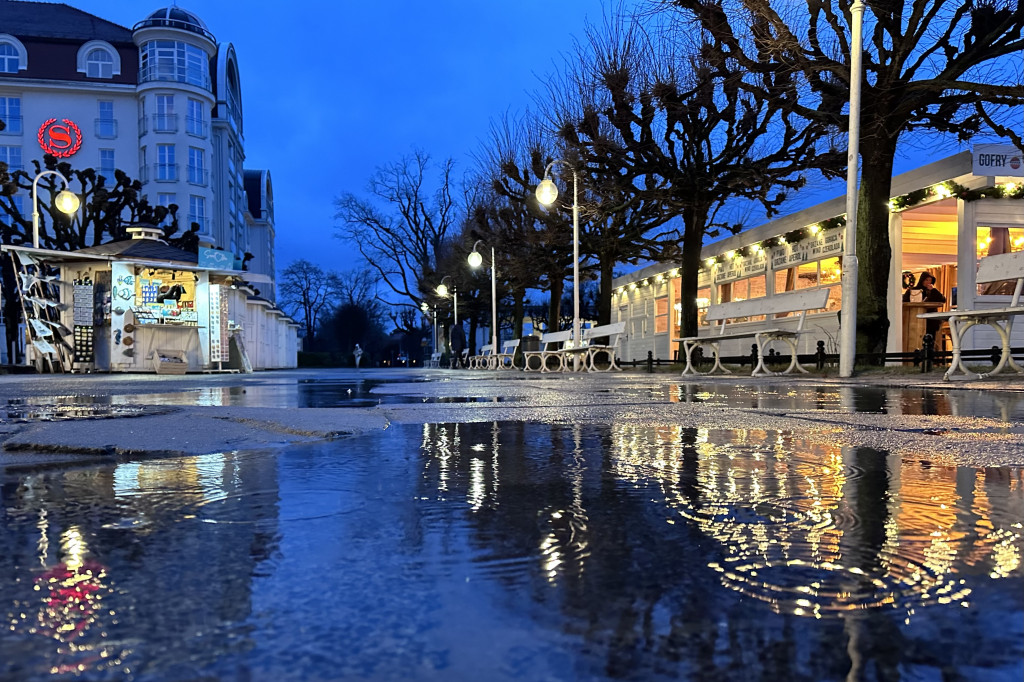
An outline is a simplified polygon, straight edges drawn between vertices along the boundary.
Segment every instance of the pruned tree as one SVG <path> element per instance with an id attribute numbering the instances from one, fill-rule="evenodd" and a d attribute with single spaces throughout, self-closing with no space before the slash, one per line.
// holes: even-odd
<path id="1" fill-rule="evenodd" d="M 603 201 L 603 212 L 633 214 L 622 224 L 643 253 L 656 254 L 673 235 L 671 228 L 651 239 L 649 231 L 678 217 L 680 234 L 682 335 L 697 333 L 696 295 L 701 251 L 706 237 L 741 230 L 742 224 L 729 221 L 729 209 L 739 202 L 758 205 L 768 217 L 779 210 L 787 191 L 802 187 L 807 169 L 837 170 L 839 155 L 828 150 L 823 128 L 810 125 L 794 113 L 791 101 L 799 87 L 794 72 L 749 73 L 742 64 L 719 53 L 698 34 L 691 43 L 655 44 L 638 18 L 612 22 L 602 32 L 591 28 L 577 65 L 567 79 L 576 86 L 572 97 L 555 99 L 560 136 L 576 152 Z"/>
<path id="2" fill-rule="evenodd" d="M 857 251 L 861 264 L 858 292 L 858 352 L 875 352 L 885 349 L 889 325 L 887 298 L 891 251 L 888 202 L 894 161 L 901 139 L 913 131 L 928 130 L 966 141 L 987 128 L 1021 146 L 1020 136 L 1005 123 L 1009 108 L 1024 101 L 1024 88 L 1016 82 L 1018 70 L 1000 60 L 1017 59 L 1024 46 L 1024 11 L 1016 0 L 896 0 L 889 2 L 866 2 L 860 130 L 861 179 L 858 209 Z M 763 95 L 770 94 L 779 75 L 800 72 L 810 86 L 786 101 L 788 106 L 807 119 L 848 128 L 846 110 L 849 99 L 851 14 L 848 4 L 806 0 L 806 4 L 765 0 L 665 0 L 662 4 L 684 10 L 684 24 L 692 29 L 694 23 L 706 33 L 710 52 L 754 75 Z"/>
<path id="3" fill-rule="evenodd" d="M 336 217 L 345 223 L 339 228 L 339 236 L 354 245 L 370 268 L 375 271 L 386 288 L 406 301 L 403 305 L 415 312 L 436 284 L 433 280 L 439 252 L 458 222 L 459 210 L 452 194 L 451 179 L 454 163 L 450 158 L 439 165 L 437 181 L 433 182 L 427 177 L 432 169 L 429 155 L 417 150 L 411 155 L 378 168 L 369 181 L 366 198 L 347 192 L 336 201 L 337 211 Z M 400 329 L 404 317 L 393 318 Z"/>

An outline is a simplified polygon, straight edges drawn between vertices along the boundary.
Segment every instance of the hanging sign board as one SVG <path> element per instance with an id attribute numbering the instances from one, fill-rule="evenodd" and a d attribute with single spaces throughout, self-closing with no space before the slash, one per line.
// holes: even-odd
<path id="1" fill-rule="evenodd" d="M 751 276 L 765 272 L 767 260 L 766 255 L 763 251 L 745 258 L 740 257 L 734 258 L 718 265 L 715 271 L 714 280 L 716 284 L 745 277 Z"/>
<path id="2" fill-rule="evenodd" d="M 222 250 L 206 248 L 200 248 L 198 262 L 199 267 L 223 270 L 232 270 L 234 263 L 234 256 L 229 252 Z"/>
<path id="3" fill-rule="evenodd" d="M 844 230 L 833 229 L 819 234 L 812 238 L 806 239 L 795 244 L 786 244 L 772 250 L 772 269 L 776 270 L 798 266 L 802 263 L 841 255 L 843 250 Z"/>
<path id="4" fill-rule="evenodd" d="M 1018 149 L 1011 145 L 987 144 L 979 144 L 973 146 L 972 159 L 972 173 L 977 176 L 1007 176 L 1024 177 L 1024 157 Z"/>

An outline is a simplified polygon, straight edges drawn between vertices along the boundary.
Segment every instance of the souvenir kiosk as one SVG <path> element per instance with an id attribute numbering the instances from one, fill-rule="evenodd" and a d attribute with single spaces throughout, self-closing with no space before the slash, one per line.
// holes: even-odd
<path id="1" fill-rule="evenodd" d="M 243 370 L 295 367 L 298 325 L 268 303 L 278 315 L 268 315 L 275 323 L 248 319 L 246 302 L 255 289 L 245 281 L 252 273 L 233 269 L 228 253 L 205 249 L 202 256 L 170 246 L 161 240 L 162 230 L 153 226 L 138 225 L 127 228 L 132 238 L 72 252 L 62 252 L 6 246 L 17 262 L 29 326 L 30 347 L 48 362 L 52 371 L 150 372 L 180 374 L 191 371 Z M 283 350 L 255 368 L 248 358 L 243 331 L 246 327 L 274 334 L 274 342 Z"/>

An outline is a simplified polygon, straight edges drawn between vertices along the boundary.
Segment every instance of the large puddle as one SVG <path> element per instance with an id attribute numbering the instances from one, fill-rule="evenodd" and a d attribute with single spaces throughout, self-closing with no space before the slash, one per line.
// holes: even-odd
<path id="1" fill-rule="evenodd" d="M 395 426 L 380 434 L 269 453 L 225 454 L 59 470 L 0 478 L 0 679 L 453 680 L 841 680 L 1014 680 L 1024 677 L 1024 469 L 972 469 L 901 460 L 877 451 L 812 443 L 785 432 L 693 429 L 680 426 L 595 426 L 507 423 Z"/>

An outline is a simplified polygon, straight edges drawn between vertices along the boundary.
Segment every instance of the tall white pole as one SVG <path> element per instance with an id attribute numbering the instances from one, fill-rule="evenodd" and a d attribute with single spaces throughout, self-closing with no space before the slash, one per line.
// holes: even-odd
<path id="1" fill-rule="evenodd" d="M 492 310 L 492 355 L 495 356 L 499 353 L 498 342 L 497 313 L 496 284 L 496 274 L 495 253 L 493 245 L 490 250 L 492 255 L 491 266 Z"/>
<path id="2" fill-rule="evenodd" d="M 572 208 L 573 214 L 573 289 L 574 302 L 573 317 L 573 346 L 578 349 L 582 345 L 581 332 L 579 289 L 579 223 L 578 218 L 577 173 L 573 169 L 573 204 Z M 573 371 L 579 371 L 580 351 L 573 352 L 574 364 Z"/>
<path id="3" fill-rule="evenodd" d="M 457 290 L 453 286 L 453 291 L 454 313 L 454 323 L 457 327 L 458 323 L 457 302 Z"/>
<path id="4" fill-rule="evenodd" d="M 862 0 L 855 0 L 851 6 L 852 32 L 850 66 L 850 97 L 847 190 L 846 201 L 846 223 L 843 255 L 840 348 L 840 376 L 846 378 L 853 376 L 856 351 L 858 278 L 857 237 L 858 175 L 862 69 L 862 29 L 865 6 Z"/>

